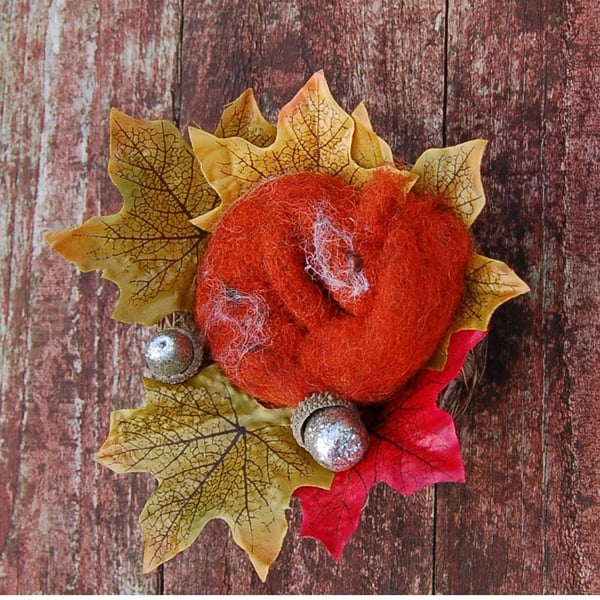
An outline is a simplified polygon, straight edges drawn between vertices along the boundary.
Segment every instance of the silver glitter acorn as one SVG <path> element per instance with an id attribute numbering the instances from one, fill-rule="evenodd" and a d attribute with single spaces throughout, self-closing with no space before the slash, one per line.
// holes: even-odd
<path id="1" fill-rule="evenodd" d="M 364 457 L 369 445 L 369 436 L 354 404 L 328 393 L 312 394 L 296 408 L 292 416 L 292 429 L 295 437 L 299 444 L 307 450 L 320 465 L 335 472 L 344 471 L 354 466 Z"/>
<path id="2" fill-rule="evenodd" d="M 198 335 L 193 331 L 177 328 L 168 328 L 155 333 L 146 344 L 144 355 L 146 363 L 151 372 L 153 377 L 160 381 L 168 383 L 180 383 L 188 379 L 198 371 L 203 357 L 202 345 Z"/>

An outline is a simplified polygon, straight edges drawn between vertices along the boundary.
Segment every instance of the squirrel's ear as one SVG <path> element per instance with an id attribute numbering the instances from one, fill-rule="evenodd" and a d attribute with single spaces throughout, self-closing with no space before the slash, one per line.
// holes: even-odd
<path id="1" fill-rule="evenodd" d="M 387 229 L 390 219 L 396 214 L 397 210 L 405 205 L 408 193 L 418 178 L 415 174 L 405 171 L 400 171 L 383 167 L 374 171 L 372 178 L 361 188 L 361 197 L 357 217 L 357 222 L 362 223 L 365 231 L 377 236 Z"/>

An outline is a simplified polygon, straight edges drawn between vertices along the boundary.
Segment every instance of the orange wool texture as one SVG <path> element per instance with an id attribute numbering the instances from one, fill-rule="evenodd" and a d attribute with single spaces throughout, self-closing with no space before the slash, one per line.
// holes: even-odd
<path id="1" fill-rule="evenodd" d="M 255 186 L 225 213 L 215 230 L 199 269 L 195 316 L 214 360 L 237 386 L 269 406 L 296 406 L 310 393 L 328 391 L 358 403 L 384 402 L 428 361 L 450 323 L 464 290 L 464 275 L 474 248 L 469 231 L 438 198 L 405 194 L 400 174 L 383 170 L 359 191 L 338 179 L 313 172 L 281 176 Z"/>

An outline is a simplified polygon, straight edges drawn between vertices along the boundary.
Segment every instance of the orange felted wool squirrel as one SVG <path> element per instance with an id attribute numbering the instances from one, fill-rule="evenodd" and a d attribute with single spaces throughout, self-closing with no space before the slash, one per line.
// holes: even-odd
<path id="1" fill-rule="evenodd" d="M 464 224 L 435 195 L 416 196 L 405 192 L 406 172 L 381 170 L 360 191 L 333 177 L 315 173 L 284 175 L 255 186 L 225 213 L 215 230 L 200 267 L 196 295 L 196 319 L 213 357 L 233 382 L 269 406 L 296 406 L 311 394 L 326 390 L 358 404 L 384 401 L 426 363 L 446 331 L 464 291 L 464 275 L 473 252 L 471 236 Z"/>

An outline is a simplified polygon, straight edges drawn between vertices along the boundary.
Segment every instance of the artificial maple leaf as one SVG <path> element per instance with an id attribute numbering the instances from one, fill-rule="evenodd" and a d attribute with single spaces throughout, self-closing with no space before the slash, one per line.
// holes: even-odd
<path id="1" fill-rule="evenodd" d="M 442 196 L 467 227 L 471 226 L 485 205 L 485 196 L 480 174 L 481 160 L 487 144 L 486 140 L 476 139 L 451 147 L 427 149 L 420 157 L 410 171 L 419 177 L 412 190 L 416 194 L 433 194 Z"/>
<path id="2" fill-rule="evenodd" d="M 248 554 L 260 578 L 265 581 L 270 566 L 277 556 L 287 529 L 285 514 L 292 493 L 298 486 L 329 487 L 333 475 L 321 467 L 295 442 L 289 424 L 290 410 L 266 409 L 250 397 L 232 386 L 216 365 L 212 365 L 184 384 L 170 385 L 146 379 L 146 405 L 139 409 L 114 411 L 109 436 L 97 455 L 98 460 L 118 472 L 149 472 L 157 477 L 159 485 L 146 504 L 140 518 L 145 541 L 144 572 L 150 571 L 193 543 L 209 519 L 220 518 L 227 522 L 235 540 Z"/>
<path id="3" fill-rule="evenodd" d="M 485 337 L 486 333 L 478 331 L 462 331 L 453 335 L 446 367 L 443 372 L 422 370 L 411 384 L 381 408 L 367 424 L 370 435 L 370 445 L 366 457 L 350 470 L 335 475 L 331 488 L 327 491 L 311 488 L 300 488 L 295 495 L 301 499 L 303 518 L 301 535 L 316 538 L 323 542 L 335 559 L 339 558 L 345 545 L 356 529 L 370 489 L 377 483 L 385 482 L 401 494 L 411 494 L 426 486 L 441 482 L 464 482 L 464 469 L 453 421 L 450 415 L 438 407 L 436 401 L 440 392 L 459 372 L 467 353 Z"/>
<path id="4" fill-rule="evenodd" d="M 109 174 L 123 196 L 123 206 L 117 214 L 95 217 L 74 229 L 45 234 L 46 241 L 57 251 L 84 271 L 101 270 L 104 277 L 119 284 L 120 294 L 112 317 L 119 320 L 150 325 L 169 313 L 179 310 L 191 310 L 193 306 L 193 283 L 198 262 L 203 252 L 208 236 L 188 223 L 191 218 L 212 208 L 218 200 L 216 194 L 207 183 L 190 148 L 173 125 L 167 121 L 147 121 L 134 119 L 114 109 L 111 113 L 110 131 L 111 139 Z"/>
<path id="5" fill-rule="evenodd" d="M 220 120 L 215 131 L 215 136 L 221 138 L 240 137 L 260 147 L 268 146 L 275 140 L 276 128 L 264 118 L 258 107 L 252 89 L 247 89 L 233 102 L 225 106 Z"/>
<path id="6" fill-rule="evenodd" d="M 448 345 L 452 334 L 457 331 L 464 330 L 472 330 L 486 331 L 493 313 L 499 306 L 510 299 L 529 291 L 529 287 L 505 263 L 476 254 L 474 254 L 465 276 L 465 291 L 453 320 L 448 330 L 428 362 L 426 368 L 437 370 L 443 369 L 448 355 Z"/>
<path id="7" fill-rule="evenodd" d="M 394 164 L 393 154 L 388 144 L 374 132 L 365 104 L 361 102 L 354 110 L 351 115 L 355 125 L 354 133 L 351 146 L 351 156 L 361 167 L 368 168 L 373 168 L 385 163 L 392 165 Z"/>
<path id="8" fill-rule="evenodd" d="M 301 172 L 317 172 L 338 177 L 348 183 L 359 187 L 372 176 L 373 169 L 364 168 L 353 158 L 352 147 L 356 124 L 354 119 L 335 102 L 322 72 L 317 72 L 288 104 L 280 111 L 275 141 L 269 146 L 262 148 L 240 137 L 221 139 L 201 129 L 190 128 L 190 140 L 207 179 L 217 191 L 222 201 L 215 209 L 192 220 L 195 225 L 209 231 L 213 228 L 223 212 L 238 198 L 258 183 L 278 175 Z M 360 124 L 362 137 L 368 136 L 372 146 L 374 139 L 368 132 L 370 128 L 364 121 L 364 111 L 359 110 L 357 120 Z M 407 190 L 417 178 L 408 176 L 407 181 Z M 382 145 L 377 151 L 383 154 Z"/>
<path id="9" fill-rule="evenodd" d="M 123 196 L 123 207 L 117 214 L 92 218 L 78 228 L 46 234 L 46 241 L 56 250 L 84 271 L 101 270 L 104 277 L 117 283 L 120 289 L 120 295 L 112 317 L 119 320 L 150 325 L 172 312 L 192 310 L 196 270 L 207 241 L 207 234 L 190 224 L 190 219 L 212 209 L 218 201 L 217 193 L 206 181 L 190 147 L 169 121 L 149 121 L 134 119 L 114 109 L 111 113 L 111 141 L 109 174 Z M 269 144 L 273 141 L 275 128 L 261 116 L 251 91 L 247 91 L 225 108 L 215 134 L 223 137 L 242 135 L 255 144 Z"/>

